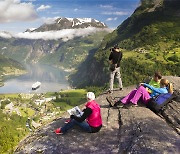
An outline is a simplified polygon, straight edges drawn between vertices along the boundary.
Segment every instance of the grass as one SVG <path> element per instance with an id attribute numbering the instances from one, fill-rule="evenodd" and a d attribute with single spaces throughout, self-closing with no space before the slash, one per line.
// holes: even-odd
<path id="1" fill-rule="evenodd" d="M 73 89 L 69 90 L 65 90 L 61 92 L 60 93 L 60 94 L 64 94 L 69 96 L 70 97 L 84 97 L 86 93 L 86 90 L 84 89 Z"/>
<path id="2" fill-rule="evenodd" d="M 29 108 L 27 108 L 19 107 L 20 112 L 23 117 L 32 117 L 35 113 L 35 111 L 33 109 Z"/>
<path id="3" fill-rule="evenodd" d="M 7 98 L 19 98 L 19 94 L 0 94 L 0 99 Z"/>
<path id="4" fill-rule="evenodd" d="M 53 102 L 54 106 L 56 107 L 60 107 L 60 110 L 66 111 L 67 110 L 71 108 L 72 108 L 72 106 L 67 104 L 66 102 Z"/>
<path id="5" fill-rule="evenodd" d="M 54 106 L 59 107 L 62 109 L 60 110 L 64 110 L 64 111 L 78 105 L 82 105 L 81 104 L 86 102 L 86 90 L 82 89 L 75 89 L 77 90 L 70 89 L 72 90 L 68 90 L 62 91 L 58 94 L 62 97 L 57 99 L 57 100 L 53 102 Z"/>

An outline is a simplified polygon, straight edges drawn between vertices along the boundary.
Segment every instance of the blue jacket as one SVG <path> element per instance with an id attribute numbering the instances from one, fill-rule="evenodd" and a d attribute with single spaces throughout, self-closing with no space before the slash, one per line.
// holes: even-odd
<path id="1" fill-rule="evenodd" d="M 163 93 L 168 93 L 168 91 L 166 87 L 160 88 L 154 88 L 154 87 L 149 85 L 149 84 L 144 83 L 144 86 L 147 87 L 152 90 L 152 94 L 151 92 L 150 96 L 153 97 Z"/>

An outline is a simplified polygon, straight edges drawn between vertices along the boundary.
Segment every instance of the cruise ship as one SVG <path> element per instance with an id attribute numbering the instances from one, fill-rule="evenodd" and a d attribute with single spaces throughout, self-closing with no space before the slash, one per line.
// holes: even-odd
<path id="1" fill-rule="evenodd" d="M 35 90 L 39 88 L 41 84 L 41 82 L 37 82 L 39 81 L 35 82 L 32 86 L 32 90 Z"/>

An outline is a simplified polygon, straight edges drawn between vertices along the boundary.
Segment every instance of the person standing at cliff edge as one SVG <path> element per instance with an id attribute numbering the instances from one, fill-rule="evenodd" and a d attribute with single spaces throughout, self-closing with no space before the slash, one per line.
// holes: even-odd
<path id="1" fill-rule="evenodd" d="M 109 56 L 110 66 L 110 87 L 109 92 L 112 93 L 113 91 L 113 90 L 114 79 L 115 75 L 118 80 L 119 84 L 119 89 L 122 90 L 123 90 L 122 80 L 121 79 L 120 66 L 120 62 L 122 58 L 122 53 L 119 48 L 117 43 L 111 50 L 111 52 Z"/>
<path id="2" fill-rule="evenodd" d="M 87 103 L 85 104 L 85 108 L 81 117 L 78 117 L 74 115 L 71 115 L 70 120 L 68 123 L 61 128 L 57 128 L 55 131 L 56 134 L 65 134 L 68 130 L 72 128 L 76 125 L 77 125 L 81 128 L 86 132 L 91 133 L 95 133 L 99 131 L 100 131 L 101 127 L 102 127 L 102 123 L 101 112 L 99 104 L 95 101 L 95 94 L 92 92 L 88 92 L 87 95 Z"/>

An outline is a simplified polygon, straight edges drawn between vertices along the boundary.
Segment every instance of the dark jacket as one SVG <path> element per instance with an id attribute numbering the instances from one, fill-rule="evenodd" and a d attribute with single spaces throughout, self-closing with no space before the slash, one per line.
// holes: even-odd
<path id="1" fill-rule="evenodd" d="M 109 58 L 110 62 L 111 60 L 113 64 L 117 64 L 117 68 L 118 67 L 120 66 L 120 62 L 122 58 L 122 52 L 120 51 L 118 52 L 113 48 L 110 54 Z"/>

